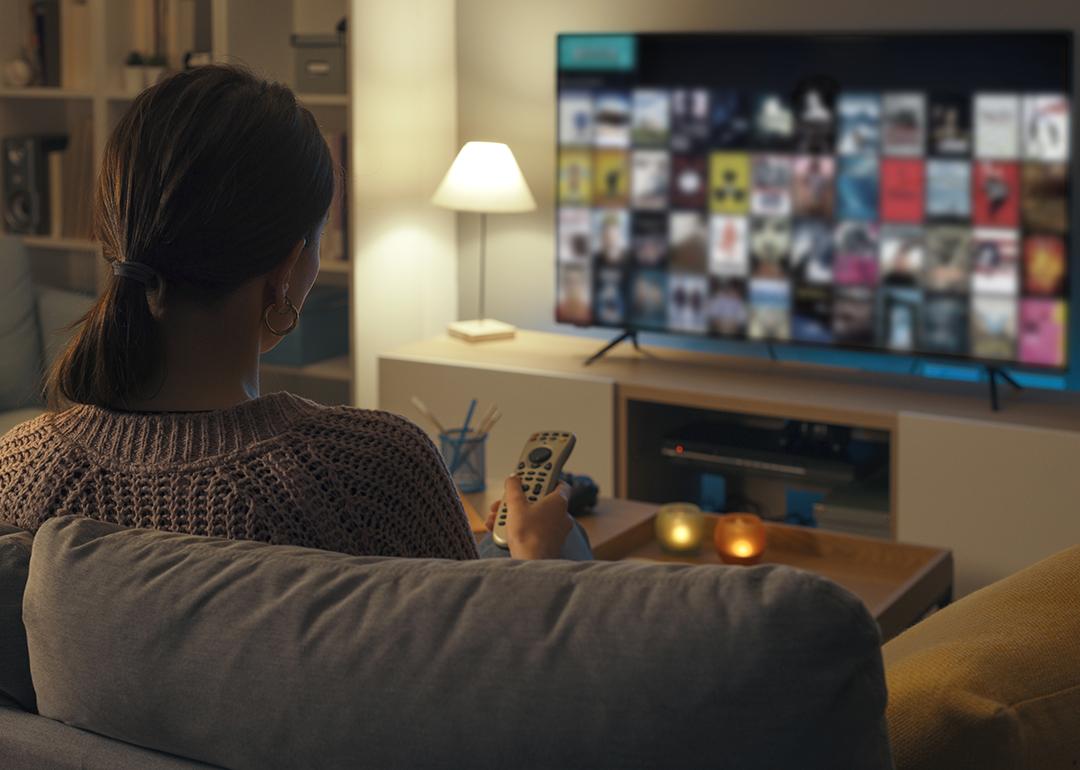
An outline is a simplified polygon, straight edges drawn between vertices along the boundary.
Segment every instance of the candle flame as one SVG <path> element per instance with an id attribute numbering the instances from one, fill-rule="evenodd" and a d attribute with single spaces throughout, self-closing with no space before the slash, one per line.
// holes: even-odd
<path id="1" fill-rule="evenodd" d="M 731 545 L 731 550 L 734 555 L 743 558 L 751 556 L 754 552 L 753 544 L 747 540 L 741 539 L 734 541 Z"/>
<path id="2" fill-rule="evenodd" d="M 675 524 L 671 530 L 671 538 L 674 543 L 680 545 L 688 544 L 692 538 L 692 534 L 690 528 L 685 524 Z"/>

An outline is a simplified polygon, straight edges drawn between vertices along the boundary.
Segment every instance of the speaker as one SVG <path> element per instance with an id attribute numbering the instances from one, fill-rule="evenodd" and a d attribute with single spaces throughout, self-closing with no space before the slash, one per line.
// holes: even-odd
<path id="1" fill-rule="evenodd" d="M 67 137 L 61 136 L 4 137 L 2 144 L 3 162 L 3 217 L 6 231 L 15 234 L 30 234 L 47 235 L 50 231 L 49 193 L 48 188 L 48 153 L 66 148 Z"/>

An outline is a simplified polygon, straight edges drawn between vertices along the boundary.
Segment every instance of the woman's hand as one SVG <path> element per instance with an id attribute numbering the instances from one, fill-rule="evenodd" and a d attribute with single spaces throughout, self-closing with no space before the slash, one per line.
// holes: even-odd
<path id="1" fill-rule="evenodd" d="M 527 501 L 519 476 L 513 475 L 506 479 L 503 498 L 508 504 L 507 538 L 511 556 L 516 559 L 529 560 L 559 557 L 561 549 L 572 527 L 572 522 L 567 511 L 570 489 L 565 483 L 560 483 L 556 490 L 531 504 Z M 492 531 L 502 500 L 493 502 L 485 523 L 487 530 Z"/>

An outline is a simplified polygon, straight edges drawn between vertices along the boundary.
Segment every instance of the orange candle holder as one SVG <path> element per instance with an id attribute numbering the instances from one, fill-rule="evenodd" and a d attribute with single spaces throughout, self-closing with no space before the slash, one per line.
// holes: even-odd
<path id="1" fill-rule="evenodd" d="M 705 537 L 705 518 L 699 507 L 691 503 L 676 502 L 663 505 L 658 511 L 655 518 L 655 537 L 664 550 L 675 553 L 686 553 L 696 551 Z"/>
<path id="2" fill-rule="evenodd" d="M 759 562 L 765 549 L 767 541 L 767 532 L 764 524 L 758 516 L 747 513 L 732 513 L 723 515 L 718 518 L 714 532 L 714 544 L 717 552 L 723 562 L 728 564 L 751 565 Z"/>

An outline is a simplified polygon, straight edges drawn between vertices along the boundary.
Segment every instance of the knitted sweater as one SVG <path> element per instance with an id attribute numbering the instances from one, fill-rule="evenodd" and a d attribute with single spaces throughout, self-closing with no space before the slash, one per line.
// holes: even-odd
<path id="1" fill-rule="evenodd" d="M 468 559 L 478 557 L 470 527 L 443 460 L 427 435 L 411 422 L 386 412 L 324 406 L 283 392 L 258 398 L 226 410 L 194 413 L 123 413 L 81 404 L 58 413 L 48 413 L 13 428 L 0 439 L 0 520 L 33 531 L 52 516 L 78 515 L 134 527 L 300 546 L 364 555 Z"/>

